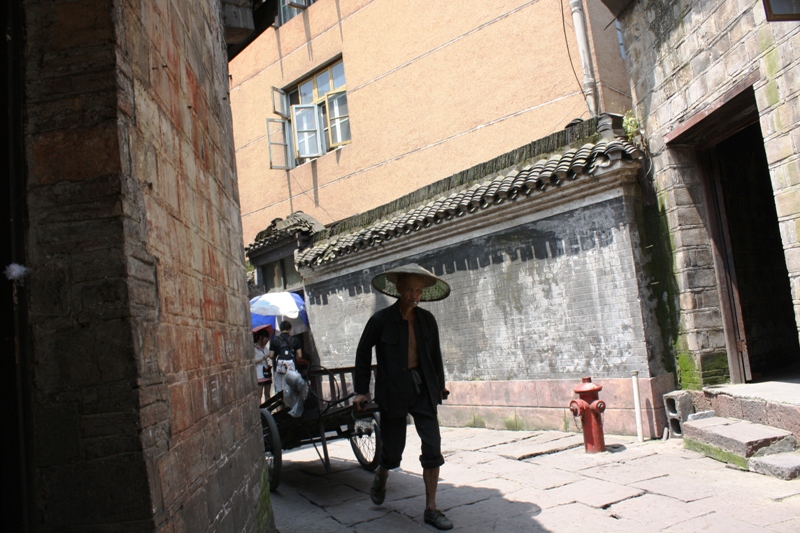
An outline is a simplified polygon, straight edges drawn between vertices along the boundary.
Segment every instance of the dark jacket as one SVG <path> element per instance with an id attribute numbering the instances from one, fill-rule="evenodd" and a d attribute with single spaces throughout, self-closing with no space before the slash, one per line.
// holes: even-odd
<path id="1" fill-rule="evenodd" d="M 377 312 L 372 316 L 365 327 L 357 348 L 354 378 L 354 389 L 357 394 L 365 394 L 369 393 L 370 371 L 372 360 L 372 347 L 376 347 L 377 368 L 375 390 L 375 400 L 382 410 L 392 416 L 403 416 L 407 413 L 408 401 L 405 375 L 408 370 L 408 322 L 402 318 L 398 302 Z M 444 371 L 437 324 L 432 314 L 427 310 L 415 308 L 416 317 L 414 323 L 420 366 L 434 410 L 441 401 L 441 391 L 445 386 Z"/>

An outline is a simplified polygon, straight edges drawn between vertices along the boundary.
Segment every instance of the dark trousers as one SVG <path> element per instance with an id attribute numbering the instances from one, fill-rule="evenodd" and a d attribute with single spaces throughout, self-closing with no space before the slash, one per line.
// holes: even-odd
<path id="1" fill-rule="evenodd" d="M 411 403 L 408 412 L 413 418 L 416 430 L 421 440 L 421 448 L 420 463 L 423 468 L 436 468 L 444 464 L 444 459 L 441 453 L 441 439 L 437 414 L 431 403 L 431 401 L 423 380 L 419 392 Z M 392 469 L 400 466 L 406 441 L 407 417 L 389 417 L 381 411 L 380 425 L 382 444 L 380 463 L 385 469 Z"/>

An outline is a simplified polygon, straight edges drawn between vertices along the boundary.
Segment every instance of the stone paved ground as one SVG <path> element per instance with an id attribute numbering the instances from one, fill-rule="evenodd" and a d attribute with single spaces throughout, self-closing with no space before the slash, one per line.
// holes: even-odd
<path id="1" fill-rule="evenodd" d="M 800 532 L 800 480 L 785 481 L 734 469 L 683 448 L 681 440 L 638 442 L 632 437 L 606 436 L 609 453 L 586 455 L 581 440 L 575 434 L 556 432 L 517 432 L 467 428 L 443 428 L 443 447 L 447 463 L 442 468 L 437 504 L 455 523 L 455 531 L 561 532 L 586 531 L 639 532 L 643 531 Z M 279 532 L 387 532 L 436 531 L 423 523 L 424 493 L 417 453 L 419 442 L 411 426 L 403 467 L 390 475 L 386 502 L 381 506 L 372 505 L 368 493 L 373 475 L 358 467 L 347 441 L 336 441 L 330 445 L 334 471 L 326 475 L 313 447 L 285 452 L 281 484 L 272 500 Z"/>

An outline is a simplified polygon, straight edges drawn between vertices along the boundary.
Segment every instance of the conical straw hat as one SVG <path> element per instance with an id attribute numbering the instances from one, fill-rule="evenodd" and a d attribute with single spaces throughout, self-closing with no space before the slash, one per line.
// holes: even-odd
<path id="1" fill-rule="evenodd" d="M 400 295 L 396 286 L 398 278 L 403 274 L 419 276 L 426 283 L 421 297 L 421 301 L 436 301 L 444 299 L 448 297 L 450 293 L 450 286 L 444 281 L 425 269 L 416 264 L 412 263 L 391 269 L 374 277 L 372 281 L 372 286 L 378 291 L 389 296 L 399 298 Z"/>

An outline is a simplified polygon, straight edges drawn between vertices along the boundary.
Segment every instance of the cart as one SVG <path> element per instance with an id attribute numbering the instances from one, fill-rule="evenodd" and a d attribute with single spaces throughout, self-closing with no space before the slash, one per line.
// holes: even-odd
<path id="1" fill-rule="evenodd" d="M 338 439 L 348 439 L 359 464 L 368 471 L 374 471 L 378 466 L 382 444 L 380 434 L 378 406 L 369 402 L 362 411 L 356 412 L 351 402 L 356 393 L 352 390 L 354 367 L 344 367 L 331 370 L 313 365 L 308 372 L 309 396 L 305 403 L 303 416 L 296 418 L 290 417 L 288 407 L 284 405 L 282 392 L 270 397 L 260 407 L 265 454 L 268 466 L 270 490 L 275 491 L 280 483 L 283 450 L 288 450 L 309 444 L 314 446 L 327 472 L 331 471 L 327 442 Z M 373 375 L 376 369 L 372 366 Z"/>

